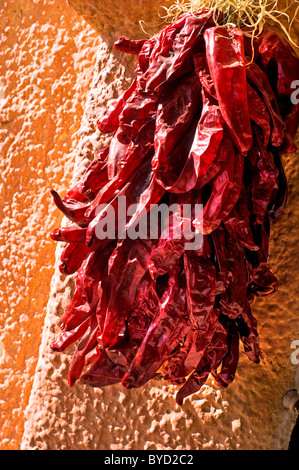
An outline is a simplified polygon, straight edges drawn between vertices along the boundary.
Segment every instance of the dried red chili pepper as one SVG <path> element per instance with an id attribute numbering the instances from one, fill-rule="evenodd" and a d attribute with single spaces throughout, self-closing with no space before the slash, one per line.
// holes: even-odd
<path id="1" fill-rule="evenodd" d="M 299 123 L 299 103 L 295 102 L 298 100 L 289 100 L 294 90 L 293 85 L 298 80 L 299 66 L 298 57 L 286 39 L 282 38 L 279 33 L 269 30 L 264 30 L 262 34 L 255 40 L 255 48 L 259 50 L 256 56 L 256 60 L 260 61 L 264 70 L 267 74 L 270 80 L 276 95 L 279 109 L 281 115 L 285 124 L 287 135 L 289 139 L 288 143 L 289 147 L 282 149 L 283 152 L 291 152 L 296 150 L 295 145 L 293 141 L 295 137 Z"/>
<path id="2" fill-rule="evenodd" d="M 177 274 L 169 278 L 168 288 L 163 297 L 160 310 L 148 328 L 146 335 L 134 358 L 122 380 L 122 384 L 127 388 L 143 386 L 149 380 L 154 377 L 157 372 L 174 348 L 186 334 L 190 328 L 186 320 L 186 288 L 184 284 L 184 280 Z"/>
<path id="3" fill-rule="evenodd" d="M 229 384 L 233 382 L 237 368 L 239 360 L 239 335 L 238 330 L 234 322 L 230 322 L 228 329 L 228 342 L 227 340 L 228 348 L 228 352 L 224 357 L 221 364 L 221 369 L 219 373 L 216 369 L 212 373 L 212 374 L 216 382 L 220 388 L 227 388 Z"/>
<path id="4" fill-rule="evenodd" d="M 203 87 L 202 92 L 203 105 L 201 115 L 198 121 L 191 146 L 180 175 L 175 180 L 167 167 L 164 171 L 166 175 L 165 179 L 169 181 L 174 180 L 171 184 L 165 185 L 163 181 L 163 177 L 160 169 L 156 170 L 156 166 L 153 167 L 156 174 L 157 181 L 169 192 L 182 193 L 188 192 L 194 188 L 201 178 L 205 176 L 216 159 L 219 146 L 223 136 L 223 121 L 219 106 L 215 105 Z M 176 159 L 175 151 L 169 156 L 173 159 Z"/>
<path id="5" fill-rule="evenodd" d="M 114 43 L 114 48 L 122 52 L 132 54 L 139 55 L 142 49 L 142 48 L 146 42 L 147 41 L 143 39 L 141 40 L 135 40 L 122 36 Z"/>
<path id="6" fill-rule="evenodd" d="M 109 150 L 109 145 L 99 152 L 97 156 L 88 167 L 83 176 L 76 185 L 71 190 L 67 192 L 63 199 L 65 201 L 71 200 L 75 200 L 79 202 L 87 202 L 93 200 L 96 194 L 102 187 L 108 183 L 107 161 Z"/>
<path id="7" fill-rule="evenodd" d="M 114 287 L 109 300 L 105 317 L 105 320 L 101 334 L 101 343 L 104 347 L 113 345 L 124 325 L 124 323 L 134 301 L 138 284 L 147 270 L 147 261 L 154 243 L 150 240 L 134 240 L 124 239 L 116 248 L 111 256 L 109 268 L 108 279 Z"/>
<path id="8" fill-rule="evenodd" d="M 250 62 L 248 58 L 248 63 L 246 67 L 246 73 L 248 82 L 253 86 L 258 93 L 260 93 L 268 109 L 271 119 L 272 128 L 271 135 L 271 145 L 279 147 L 284 143 L 285 137 L 285 124 L 279 112 L 277 101 L 274 91 L 271 87 L 269 80 L 265 72 L 254 62 Z"/>
<path id="9" fill-rule="evenodd" d="M 62 322 L 61 329 L 65 332 L 77 327 L 88 318 L 89 318 L 95 313 L 100 300 L 99 285 L 107 274 L 107 263 L 114 246 L 113 242 L 109 247 L 102 251 L 91 251 L 84 259 L 78 272 L 76 279 L 76 291 L 69 306 L 66 310 L 62 318 Z"/>
<path id="10" fill-rule="evenodd" d="M 61 273 L 67 275 L 73 274 L 78 271 L 86 256 L 90 253 L 91 249 L 87 246 L 80 243 L 71 243 L 66 246 L 61 255 L 61 263 L 59 267 Z"/>
<path id="11" fill-rule="evenodd" d="M 211 252 L 211 242 L 208 236 L 204 236 L 203 241 L 202 248 L 196 252 L 186 252 L 184 255 L 184 267 L 187 286 L 186 285 L 187 299 L 187 309 L 191 325 L 195 329 L 203 329 L 211 312 L 213 309 L 215 304 L 216 290 L 216 271 Z"/>
<path id="12" fill-rule="evenodd" d="M 163 184 L 164 180 L 169 181 L 173 178 L 169 166 L 172 163 L 171 152 L 174 148 L 181 140 L 188 130 L 201 104 L 201 84 L 199 78 L 195 75 L 188 75 L 175 82 L 175 87 L 173 86 L 162 95 L 157 108 L 156 127 L 154 139 L 155 151 L 152 161 L 152 168 L 156 176 L 157 181 L 159 181 L 165 189 L 173 191 L 174 189 L 170 183 Z"/>
<path id="13" fill-rule="evenodd" d="M 86 239 L 86 234 L 87 228 L 78 227 L 77 225 L 73 225 L 75 226 L 62 227 L 54 230 L 50 235 L 53 240 L 58 241 L 63 241 L 61 242 L 84 244 Z"/>

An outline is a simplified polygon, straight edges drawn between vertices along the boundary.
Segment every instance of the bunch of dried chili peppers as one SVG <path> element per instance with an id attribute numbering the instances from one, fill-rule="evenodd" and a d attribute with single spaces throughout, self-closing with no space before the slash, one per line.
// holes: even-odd
<path id="1" fill-rule="evenodd" d="M 112 134 L 109 146 L 101 150 L 78 183 L 62 198 L 52 190 L 55 205 L 74 223 L 51 233 L 53 240 L 67 242 L 61 257 L 60 271 L 67 275 L 77 272 L 75 295 L 63 316 L 62 334 L 50 347 L 56 351 L 63 351 L 72 343 L 77 343 L 68 374 L 69 386 L 80 378 L 84 384 L 99 387 L 120 383 L 126 388 L 141 387 L 151 379 L 160 378 L 178 386 L 177 403 L 181 405 L 185 397 L 199 391 L 211 373 L 219 387 L 227 387 L 234 379 L 238 363 L 240 343 L 250 360 L 258 364 L 260 355 L 257 322 L 250 309 L 254 298 L 275 292 L 279 284 L 267 265 L 269 246 L 270 224 L 282 214 L 287 198 L 287 183 L 280 155 L 296 151 L 294 140 L 299 121 L 299 105 L 292 102 L 292 83 L 298 78 L 299 61 L 289 43 L 273 31 L 267 30 L 252 40 L 236 27 L 215 24 L 211 12 L 204 10 L 197 14 L 185 13 L 149 40 L 133 40 L 123 37 L 115 43 L 116 50 L 138 55 L 137 72 L 130 88 L 114 101 L 98 125 L 100 132 Z M 118 196 L 126 196 L 126 206 L 135 205 L 135 211 L 126 222 L 129 227 L 144 210 L 148 217 L 153 206 L 162 203 L 179 205 L 201 203 L 203 208 L 203 243 L 197 250 L 186 250 L 184 240 L 174 237 L 175 223 L 169 225 L 168 237 L 133 239 L 116 235 L 114 239 L 99 239 L 96 235 L 96 226 L 112 207 L 118 219 L 124 216 L 117 211 Z M 191 222 L 196 228 L 197 220 L 191 215 Z"/>

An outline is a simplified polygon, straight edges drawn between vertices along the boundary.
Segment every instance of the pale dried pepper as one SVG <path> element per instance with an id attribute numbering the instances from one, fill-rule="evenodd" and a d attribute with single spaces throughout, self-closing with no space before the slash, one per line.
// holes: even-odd
<path id="1" fill-rule="evenodd" d="M 159 378 L 181 387 L 177 394 L 177 403 L 182 404 L 185 397 L 199 391 L 211 373 L 220 388 L 227 387 L 234 379 L 239 358 L 240 340 L 249 359 L 256 363 L 260 360 L 258 326 L 251 310 L 253 299 L 276 291 L 279 283 L 268 267 L 270 224 L 282 214 L 287 200 L 288 189 L 280 154 L 297 150 L 294 141 L 299 121 L 299 105 L 291 102 L 292 82 L 299 77 L 299 60 L 289 44 L 275 32 L 266 30 L 252 42 L 238 28 L 214 23 L 212 14 L 205 10 L 195 15 L 186 13 L 149 40 L 133 40 L 123 37 L 114 44 L 117 50 L 138 56 L 137 72 L 131 86 L 111 105 L 98 125 L 100 132 L 113 134 L 110 145 L 102 150 L 90 165 L 81 179 L 62 199 L 52 190 L 55 204 L 74 224 L 54 231 L 51 235 L 54 240 L 68 243 L 62 254 L 60 269 L 63 274 L 77 273 L 75 294 L 62 319 L 62 334 L 50 347 L 61 352 L 77 340 L 77 346 L 68 374 L 70 386 L 80 378 L 84 384 L 99 388 L 121 382 L 125 388 L 141 387 L 151 379 Z M 163 202 L 183 204 L 197 201 L 203 203 L 203 245 L 197 250 L 185 251 L 184 240 L 174 238 L 175 224 L 171 225 L 168 238 L 131 240 L 127 238 L 97 239 L 95 231 L 106 210 L 96 213 L 100 204 L 117 209 L 117 197 L 126 196 L 126 205 L 137 204 L 135 213 L 125 223 L 133 224 L 143 211 L 149 213 L 152 204 Z"/>

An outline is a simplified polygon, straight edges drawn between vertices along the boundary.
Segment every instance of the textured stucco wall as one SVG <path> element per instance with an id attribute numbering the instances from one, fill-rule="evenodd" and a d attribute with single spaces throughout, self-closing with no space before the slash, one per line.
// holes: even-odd
<path id="1" fill-rule="evenodd" d="M 37 360 L 51 279 L 54 272 L 55 246 L 49 236 L 49 232 L 61 219 L 60 214 L 54 209 L 49 191 L 52 187 L 66 189 L 71 178 L 75 159 L 75 150 L 79 139 L 78 132 L 92 75 L 98 42 L 98 34 L 67 5 L 66 1 L 0 0 L 0 74 L 2 98 L 0 105 L 0 310 L 0 448 L 9 449 L 19 448 L 24 424 L 23 410 L 27 406 Z"/>
<path id="2" fill-rule="evenodd" d="M 128 9 L 127 2 L 69 0 L 69 4 L 88 21 L 83 22 L 65 2 L 45 1 L 29 2 L 5 2 L 6 8 L 18 11 L 7 19 L 7 10 L 3 14 L 9 40 L 7 46 L 0 45 L 0 79 L 5 82 L 6 99 L 1 110 L 1 127 L 3 194 L 1 201 L 3 242 L 1 246 L 2 278 L 1 336 L 5 349 L 1 371 L 2 443 L 2 448 L 45 449 L 286 449 L 295 418 L 282 407 L 282 398 L 285 392 L 293 387 L 296 367 L 290 360 L 292 340 L 299 339 L 298 322 L 298 237 L 297 230 L 299 215 L 298 154 L 283 157 L 290 186 L 290 195 L 287 209 L 282 218 L 272 230 L 270 266 L 281 282 L 277 294 L 259 301 L 254 306 L 254 313 L 258 320 L 263 354 L 261 363 L 257 366 L 251 363 L 242 355 L 235 381 L 227 390 L 219 391 L 210 380 L 200 393 L 187 400 L 182 409 L 175 405 L 175 388 L 156 381 L 139 390 L 128 391 L 119 386 L 96 391 L 80 384 L 69 389 L 66 382 L 67 372 L 72 350 L 58 354 L 51 352 L 49 345 L 58 333 L 62 313 L 70 301 L 74 287 L 74 278 L 61 276 L 57 267 L 62 247 L 57 247 L 54 261 L 55 244 L 48 240 L 48 232 L 59 225 L 59 214 L 49 200 L 48 191 L 51 186 L 62 194 L 81 173 L 105 141 L 96 129 L 97 119 L 105 112 L 108 101 L 128 86 L 134 73 L 134 58 L 128 59 L 111 49 L 113 43 L 122 33 L 144 38 L 137 21 L 147 19 L 147 29 L 155 24 L 154 11 L 161 2 L 149 0 L 134 2 L 134 7 Z M 21 81 L 11 67 L 19 71 L 20 65 L 24 67 Z M 17 50 L 13 43 L 24 34 Z M 23 200 L 28 210 L 24 215 Z M 53 65 L 53 55 L 58 57 Z"/>

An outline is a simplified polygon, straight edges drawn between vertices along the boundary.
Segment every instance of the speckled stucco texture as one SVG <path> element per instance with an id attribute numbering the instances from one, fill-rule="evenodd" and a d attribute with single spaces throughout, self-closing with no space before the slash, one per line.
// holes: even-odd
<path id="1" fill-rule="evenodd" d="M 0 110 L 1 122 L 1 239 L 0 336 L 3 346 L 0 350 L 1 371 L 0 398 L 0 449 L 112 449 L 214 449 L 278 449 L 287 447 L 295 419 L 282 405 L 283 394 L 293 386 L 297 365 L 291 362 L 291 342 L 299 338 L 298 319 L 298 239 L 297 228 L 299 219 L 298 154 L 283 157 L 290 188 L 288 207 L 282 217 L 272 229 L 270 266 L 279 279 L 280 287 L 278 293 L 254 303 L 254 313 L 258 321 L 263 356 L 260 365 L 254 365 L 242 354 L 235 381 L 227 390 L 220 391 L 210 379 L 201 392 L 188 399 L 180 409 L 175 403 L 175 387 L 154 380 L 141 390 L 125 390 L 119 385 L 101 390 L 94 390 L 79 383 L 70 389 L 67 385 L 67 372 L 73 349 L 58 354 L 51 351 L 49 345 L 58 336 L 62 313 L 69 303 L 74 291 L 74 276 L 66 277 L 59 274 L 58 265 L 62 246 L 51 242 L 48 235 L 52 229 L 60 225 L 60 215 L 49 198 L 49 189 L 53 186 L 61 195 L 73 184 L 106 141 L 96 130 L 97 119 L 106 112 L 108 101 L 128 87 L 134 74 L 135 60 L 113 50 L 113 42 L 121 35 L 146 37 L 137 21 L 147 19 L 145 28 L 152 32 L 158 29 L 160 20 L 154 14 L 161 2 L 147 0 L 130 3 L 92 0 L 46 1 L 7 1 L 1 11 L 0 80 L 4 83 L 5 99 Z"/>

